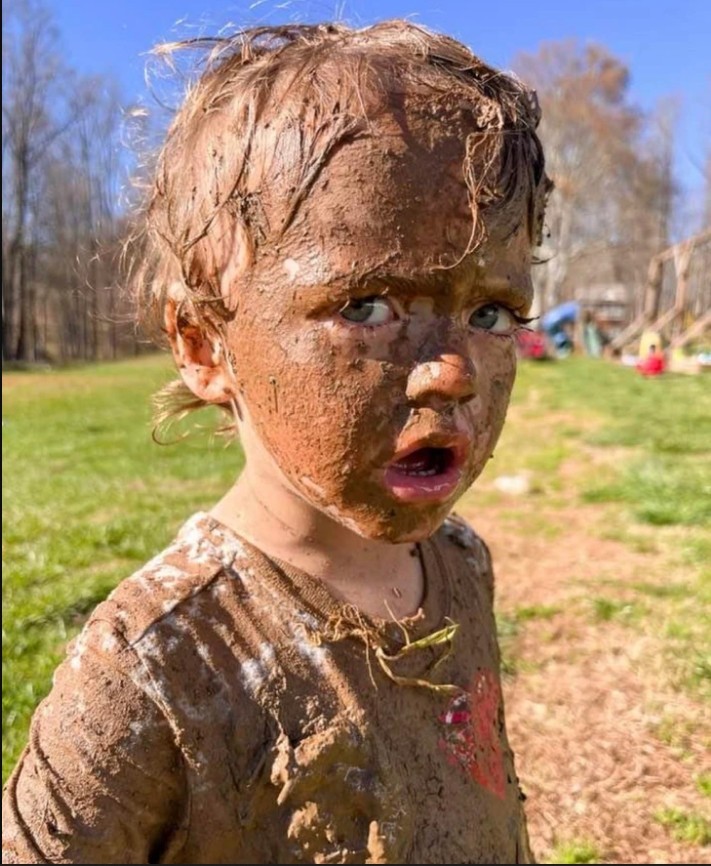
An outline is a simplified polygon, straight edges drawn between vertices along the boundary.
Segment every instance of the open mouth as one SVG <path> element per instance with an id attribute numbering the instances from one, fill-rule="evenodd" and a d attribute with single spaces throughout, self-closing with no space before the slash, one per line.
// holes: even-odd
<path id="1" fill-rule="evenodd" d="M 449 498 L 456 488 L 461 478 L 461 471 L 464 461 L 464 449 L 454 446 L 437 446 L 425 445 L 421 447 L 416 447 L 396 456 L 387 466 L 384 477 L 385 484 L 395 498 L 409 502 L 429 502 L 443 500 Z"/>
<path id="2" fill-rule="evenodd" d="M 416 450 L 392 463 L 390 467 L 398 473 L 408 476 L 421 477 L 428 477 L 437 475 L 446 471 L 455 461 L 454 451 L 450 448 L 426 447 Z"/>

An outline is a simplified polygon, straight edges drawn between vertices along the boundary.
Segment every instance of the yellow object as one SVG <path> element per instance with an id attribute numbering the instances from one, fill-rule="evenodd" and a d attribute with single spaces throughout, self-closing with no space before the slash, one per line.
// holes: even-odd
<path id="1" fill-rule="evenodd" d="M 657 351 L 662 350 L 662 341 L 661 336 L 658 332 L 651 330 L 647 330 L 642 333 L 640 340 L 639 358 L 643 359 L 649 356 L 652 347 L 655 347 Z"/>

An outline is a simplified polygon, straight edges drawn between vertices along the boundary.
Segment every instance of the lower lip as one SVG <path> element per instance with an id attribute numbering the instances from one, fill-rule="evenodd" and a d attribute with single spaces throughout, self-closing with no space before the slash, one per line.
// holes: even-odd
<path id="1" fill-rule="evenodd" d="M 449 499 L 459 485 L 462 475 L 461 467 L 452 466 L 437 475 L 421 476 L 405 474 L 391 467 L 385 470 L 384 479 L 385 485 L 393 496 L 400 501 L 412 503 L 439 502 Z"/>

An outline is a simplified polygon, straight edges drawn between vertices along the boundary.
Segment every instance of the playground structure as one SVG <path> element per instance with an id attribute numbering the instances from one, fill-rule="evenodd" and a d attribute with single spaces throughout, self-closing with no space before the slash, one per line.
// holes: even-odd
<path id="1" fill-rule="evenodd" d="M 641 313 L 611 341 L 610 348 L 619 352 L 634 351 L 640 336 L 645 331 L 651 331 L 659 334 L 669 350 L 680 350 L 703 337 L 706 332 L 711 329 L 711 227 L 662 251 L 651 259 Z"/>

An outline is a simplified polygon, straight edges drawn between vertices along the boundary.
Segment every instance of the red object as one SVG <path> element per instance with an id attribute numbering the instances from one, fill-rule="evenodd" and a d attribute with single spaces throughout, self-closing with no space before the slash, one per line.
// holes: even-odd
<path id="1" fill-rule="evenodd" d="M 519 356 L 523 358 L 534 359 L 544 359 L 547 355 L 545 338 L 540 332 L 526 329 L 516 331 L 515 335 Z"/>
<path id="2" fill-rule="evenodd" d="M 665 359 L 662 352 L 655 352 L 638 362 L 636 368 L 642 375 L 649 376 L 657 376 L 663 373 L 665 369 Z"/>
<path id="3" fill-rule="evenodd" d="M 501 690 L 494 672 L 483 669 L 475 675 L 468 690 L 464 690 L 452 698 L 448 709 L 438 717 L 443 726 L 443 734 L 438 744 L 452 765 L 461 767 L 471 778 L 502 800 L 505 796 L 506 777 L 502 745 L 499 733 L 503 724 L 501 714 Z"/>

